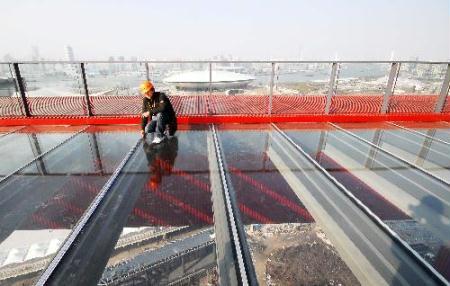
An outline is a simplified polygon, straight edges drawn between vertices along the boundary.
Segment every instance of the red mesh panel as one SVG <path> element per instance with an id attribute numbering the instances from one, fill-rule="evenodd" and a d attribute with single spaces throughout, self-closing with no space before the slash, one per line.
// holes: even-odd
<path id="1" fill-rule="evenodd" d="M 251 95 L 243 95 L 239 96 L 233 95 L 212 95 L 208 97 L 209 101 L 209 106 L 211 114 L 234 114 L 247 115 L 264 114 L 268 113 L 269 96 Z"/>
<path id="2" fill-rule="evenodd" d="M 21 99 L 17 97 L 1 97 L 0 95 L 0 116 L 16 116 L 24 114 L 21 109 Z"/>
<path id="3" fill-rule="evenodd" d="M 30 111 L 31 115 L 86 115 L 87 111 L 84 96 L 54 96 L 52 97 L 27 97 Z"/>
<path id="4" fill-rule="evenodd" d="M 208 114 L 208 100 L 207 102 L 208 96 L 191 95 L 193 96 L 169 96 L 174 109 L 178 115 L 204 115 Z"/>
<path id="5" fill-rule="evenodd" d="M 272 103 L 272 113 L 275 114 L 322 114 L 324 111 L 326 103 L 326 96 L 318 95 L 274 95 Z"/>
<path id="6" fill-rule="evenodd" d="M 92 96 L 90 97 L 92 112 L 95 115 L 135 115 L 140 113 L 142 108 L 142 97 L 140 96 L 106 95 L 102 95 L 100 96 Z"/>
<path id="7" fill-rule="evenodd" d="M 363 114 L 380 113 L 382 103 L 383 95 L 335 95 L 332 99 L 330 110 L 330 114 Z"/>
<path id="8" fill-rule="evenodd" d="M 433 113 L 438 97 L 438 95 L 393 95 L 390 99 L 388 111 L 390 113 Z"/>
<path id="9" fill-rule="evenodd" d="M 442 112 L 445 113 L 450 113 L 450 99 L 448 95 L 444 106 Z"/>

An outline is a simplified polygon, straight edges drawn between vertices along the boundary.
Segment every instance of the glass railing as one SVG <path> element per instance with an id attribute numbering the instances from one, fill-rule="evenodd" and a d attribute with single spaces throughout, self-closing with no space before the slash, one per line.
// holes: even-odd
<path id="1" fill-rule="evenodd" d="M 319 62 L 291 61 L 147 61 L 118 62 L 96 61 L 92 62 L 42 62 L 0 63 L 0 116 L 45 116 L 49 115 L 70 116 L 131 116 L 139 114 L 141 102 L 138 86 L 145 79 L 151 80 L 158 91 L 162 91 L 169 95 L 178 115 L 187 116 L 226 115 L 293 115 L 407 113 L 450 113 L 450 101 L 446 100 L 449 88 L 450 62 L 389 62 L 323 61 Z"/>

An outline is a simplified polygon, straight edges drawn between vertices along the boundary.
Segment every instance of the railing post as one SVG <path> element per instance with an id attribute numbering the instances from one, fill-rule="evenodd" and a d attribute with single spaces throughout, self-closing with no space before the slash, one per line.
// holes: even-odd
<path id="1" fill-rule="evenodd" d="M 209 62 L 209 93 L 210 97 L 212 93 L 212 64 L 213 63 Z"/>
<path id="2" fill-rule="evenodd" d="M 332 98 L 335 94 L 335 86 L 337 74 L 338 67 L 338 63 L 334 62 L 333 61 L 332 68 L 332 69 L 330 77 L 329 88 L 326 101 L 325 110 L 325 114 L 329 114 L 330 111 Z"/>
<path id="3" fill-rule="evenodd" d="M 269 98 L 268 115 L 270 116 L 272 112 L 272 108 L 273 92 L 274 86 L 275 68 L 275 64 L 273 61 L 271 64 L 271 70 L 270 85 Z"/>
<path id="4" fill-rule="evenodd" d="M 391 96 L 394 92 L 395 85 L 397 80 L 401 64 L 399 63 L 393 62 L 395 63 L 392 63 L 390 72 L 389 77 L 384 95 L 382 104 L 380 112 L 383 114 L 387 113 L 388 109 L 389 100 Z"/>
<path id="5" fill-rule="evenodd" d="M 441 113 L 445 104 L 449 92 L 450 86 L 450 64 L 447 65 L 446 75 L 443 83 L 441 89 L 439 97 L 435 107 L 435 112 L 437 113 Z"/>
<path id="6" fill-rule="evenodd" d="M 28 102 L 26 96 L 24 83 L 22 78 L 21 75 L 18 63 L 13 63 L 14 70 L 18 88 L 21 96 L 22 102 L 24 108 L 25 114 L 28 117 L 32 116 L 31 115 L 29 108 Z"/>
<path id="7" fill-rule="evenodd" d="M 147 61 L 145 64 L 146 73 L 146 77 L 147 81 L 150 81 L 149 69 L 149 65 Z"/>
<path id="8" fill-rule="evenodd" d="M 85 98 L 87 106 L 88 114 L 88 116 L 93 116 L 90 100 L 89 95 L 88 87 L 87 83 L 85 70 L 84 63 L 81 63 L 80 66 L 81 66 L 81 70 L 83 85 L 85 93 Z"/>

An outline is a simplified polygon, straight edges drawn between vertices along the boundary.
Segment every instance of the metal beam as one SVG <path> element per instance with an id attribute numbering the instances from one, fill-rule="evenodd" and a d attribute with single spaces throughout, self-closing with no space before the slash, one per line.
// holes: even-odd
<path id="1" fill-rule="evenodd" d="M 329 114 L 331 105 L 332 98 L 335 94 L 336 90 L 335 89 L 335 84 L 336 82 L 338 65 L 340 65 L 336 62 L 333 62 L 332 65 L 332 69 L 330 77 L 329 87 L 328 94 L 326 99 L 326 103 L 324 112 L 325 114 Z"/>
<path id="2" fill-rule="evenodd" d="M 28 117 L 32 116 L 31 115 L 28 103 L 26 96 L 25 86 L 20 72 L 19 65 L 18 63 L 13 63 L 14 70 L 15 74 L 15 78 L 18 86 L 21 97 L 22 103 L 25 113 L 26 116 Z"/>
<path id="3" fill-rule="evenodd" d="M 398 76 L 401 64 L 399 62 L 395 62 L 393 63 L 392 63 L 390 72 L 387 84 L 383 98 L 383 100 L 380 112 L 383 114 L 387 113 L 390 96 L 393 94 L 395 86 Z"/>
<path id="4" fill-rule="evenodd" d="M 253 263 L 246 239 L 245 231 L 244 228 L 237 204 L 234 190 L 232 188 L 231 181 L 228 174 L 226 165 L 222 151 L 221 146 L 215 126 L 213 124 L 212 129 L 212 134 L 213 136 L 220 174 L 223 187 L 228 220 L 233 247 L 234 254 L 238 264 L 238 275 L 240 280 L 240 285 L 258 285 Z"/>
<path id="5" fill-rule="evenodd" d="M 212 93 L 212 64 L 210 61 L 209 66 L 209 95 L 213 94 Z"/>
<path id="6" fill-rule="evenodd" d="M 151 63 L 164 63 L 168 64 L 185 63 L 274 63 L 299 63 L 297 64 L 306 63 L 321 63 L 325 64 L 340 63 L 369 63 L 390 64 L 394 63 L 411 64 L 450 64 L 450 61 L 393 61 L 379 60 L 369 61 L 347 60 L 305 60 L 301 61 L 297 60 L 276 60 L 278 61 L 270 60 L 235 60 L 231 61 L 223 60 L 140 60 L 136 61 L 70 61 L 19 61 L 16 63 L 23 64 L 79 64 L 83 62 L 86 63 Z M 0 62 L 0 64 L 11 64 L 14 62 L 3 61 L 5 62 Z"/>
<path id="7" fill-rule="evenodd" d="M 45 175 L 47 174 L 47 170 L 45 166 L 44 161 L 41 159 L 43 158 L 38 156 L 41 154 L 42 154 L 42 150 L 41 150 L 39 142 L 35 133 L 30 133 L 32 134 L 28 134 L 28 139 L 29 139 L 32 152 L 35 158 L 39 158 L 38 157 L 40 158 L 36 160 L 36 165 L 37 169 L 40 174 L 41 175 Z"/>
<path id="8" fill-rule="evenodd" d="M 85 70 L 84 63 L 81 63 L 80 65 L 81 69 L 82 79 L 84 90 L 86 103 L 88 114 L 88 116 L 93 116 L 90 99 L 89 96 L 89 92 L 87 83 Z"/>
<path id="9" fill-rule="evenodd" d="M 237 275 L 239 267 L 233 255 L 234 254 L 231 238 L 232 236 L 229 225 L 224 194 L 225 190 L 221 180 L 221 176 L 215 146 L 214 139 L 210 131 L 207 136 L 207 140 L 208 158 L 212 197 L 214 224 L 216 247 L 217 264 L 219 279 L 219 285 L 239 285 Z"/>
<path id="10" fill-rule="evenodd" d="M 371 145 L 367 159 L 364 165 L 367 168 L 372 168 L 376 154 L 378 153 L 378 149 L 372 146 Z M 373 136 L 372 142 L 374 145 L 379 146 L 382 137 L 383 131 L 384 130 L 376 129 L 374 133 L 374 138 Z"/>
<path id="11" fill-rule="evenodd" d="M 268 111 L 268 115 L 271 115 L 272 113 L 272 101 L 274 85 L 275 69 L 275 64 L 273 61 L 271 64 L 271 74 L 269 86 L 270 90 L 269 91 L 269 102 Z"/>
<path id="12" fill-rule="evenodd" d="M 431 148 L 431 144 L 433 143 L 433 139 L 432 139 L 435 133 L 435 129 L 431 129 L 427 131 L 428 135 L 425 139 L 420 150 L 417 158 L 415 164 L 420 165 L 418 166 L 423 166 L 425 159 L 426 159 Z"/>
<path id="13" fill-rule="evenodd" d="M 149 68 L 149 63 L 147 62 L 145 62 L 146 77 L 146 80 L 149 81 L 150 81 Z"/>
<path id="14" fill-rule="evenodd" d="M 437 113 L 441 113 L 448 97 L 450 86 L 450 64 L 448 64 L 444 81 L 442 85 L 438 100 L 436 103 L 435 110 L 433 110 Z"/>

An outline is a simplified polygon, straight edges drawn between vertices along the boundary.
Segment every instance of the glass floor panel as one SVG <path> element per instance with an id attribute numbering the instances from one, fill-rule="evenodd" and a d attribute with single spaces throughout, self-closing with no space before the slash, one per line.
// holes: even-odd
<path id="1" fill-rule="evenodd" d="M 437 270 L 443 275 L 448 275 L 446 263 L 449 257 L 450 233 L 450 189 L 449 185 L 436 179 L 405 163 L 363 142 L 341 130 L 335 129 L 329 124 L 317 124 L 318 129 L 314 129 L 306 124 L 278 124 L 288 135 L 334 177 L 381 219 Z M 419 139 L 425 140 L 419 136 L 404 134 L 400 137 L 394 132 L 404 132 L 400 129 L 380 130 L 385 124 L 374 124 L 375 129 L 364 129 L 365 124 L 338 124 L 347 130 L 371 142 L 380 142 L 380 146 L 384 148 L 388 142 L 397 148 L 388 150 L 400 157 L 420 151 L 414 142 Z M 434 166 L 436 171 L 446 170 L 448 165 L 441 161 L 444 166 Z"/>
<path id="2" fill-rule="evenodd" d="M 28 285 L 33 283 L 41 271 L 45 268 L 111 174 L 110 170 L 114 170 L 139 136 L 135 132 L 131 133 L 124 129 L 114 130 L 114 128 L 90 127 L 84 131 L 32 164 L 16 173 L 0 185 L 0 283 Z M 70 135 L 51 132 L 38 136 L 44 142 L 43 146 L 49 146 L 54 142 Z M 20 134 L 16 139 L 23 144 L 19 147 L 26 149 L 26 142 L 30 145 L 39 141 L 27 141 L 21 137 L 29 134 Z M 16 167 L 22 163 L 23 157 L 18 156 Z"/>
<path id="3" fill-rule="evenodd" d="M 341 131 L 326 123 L 286 123 L 282 124 L 224 124 L 215 126 L 223 163 L 218 160 L 210 125 L 180 125 L 177 134 L 157 145 L 151 144 L 152 136 L 141 142 L 137 126 L 39 126 L 0 128 L 0 270 L 0 285 L 33 285 L 89 210 L 96 209 L 85 230 L 91 240 L 74 241 L 73 247 L 81 259 L 64 270 L 67 285 L 168 285 L 218 285 L 222 276 L 220 254 L 223 228 L 217 226 L 217 193 L 226 196 L 225 180 L 234 203 L 236 222 L 244 231 L 244 237 L 238 239 L 250 252 L 250 263 L 259 285 L 361 285 L 384 277 L 389 284 L 400 283 L 405 265 L 401 264 L 385 233 L 348 196 L 344 196 L 334 180 L 342 185 L 446 279 L 450 280 L 450 192 L 448 172 L 450 165 L 449 145 L 386 123 L 366 124 L 337 124 L 345 129 Z M 448 123 L 425 124 L 395 123 L 447 142 L 450 131 Z M 114 182 L 98 206 L 91 206 L 99 194 L 112 177 Z M 378 276 L 366 280 L 365 263 L 376 266 Z M 232 240 L 227 242 L 234 244 L 229 208 L 223 208 Z M 385 153 L 354 136 L 373 142 L 393 154 Z M 388 270 L 393 265 L 398 265 L 398 277 L 391 277 Z M 212 166 L 213 161 L 224 168 L 224 178 Z M 413 166 L 419 166 L 443 180 L 436 179 Z M 127 154 L 131 154 L 123 169 L 117 171 Z M 352 261 L 352 256 L 368 258 L 363 261 Z M 371 242 L 372 249 L 363 246 L 364 240 Z M 301 153 L 288 139 L 303 149 L 305 154 Z M 410 165 L 395 158 L 392 154 L 406 160 Z M 232 256 L 237 270 L 236 252 Z M 286 137 L 277 131 L 277 127 L 285 132 Z M 374 252 L 380 253 L 378 257 L 369 257 Z M 377 230 L 381 236 L 370 237 Z M 41 154 L 57 146 L 39 159 Z M 392 264 L 380 266 L 384 260 Z M 355 213 L 363 215 L 352 220 Z M 78 265 L 84 256 L 86 263 Z M 59 144 L 73 135 L 67 142 Z"/>

